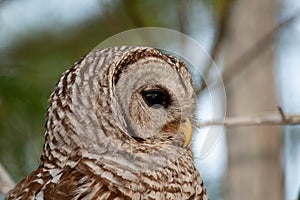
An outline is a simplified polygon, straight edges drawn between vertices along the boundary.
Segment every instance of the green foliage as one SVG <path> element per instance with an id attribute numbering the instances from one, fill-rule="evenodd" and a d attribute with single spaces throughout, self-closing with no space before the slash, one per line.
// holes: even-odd
<path id="1" fill-rule="evenodd" d="M 148 1 L 113 1 L 113 6 L 98 2 L 104 8 L 104 13 L 95 16 L 79 24 L 62 27 L 52 27 L 58 30 L 54 33 L 43 30 L 44 24 L 39 30 L 29 30 L 25 33 L 19 34 L 15 42 L 4 51 L 0 52 L 0 161 L 12 176 L 15 181 L 19 180 L 37 167 L 42 150 L 45 120 L 44 115 L 48 105 L 47 100 L 58 79 L 63 72 L 72 66 L 75 61 L 90 51 L 99 43 L 110 36 L 122 31 L 137 27 L 146 26 L 156 26 L 177 29 L 177 18 L 175 18 L 177 11 L 177 1 L 173 1 L 169 0 L 160 2 L 146 0 Z"/>

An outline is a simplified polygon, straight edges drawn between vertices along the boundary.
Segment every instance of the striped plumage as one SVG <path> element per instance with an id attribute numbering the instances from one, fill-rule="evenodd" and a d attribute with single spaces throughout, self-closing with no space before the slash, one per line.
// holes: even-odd
<path id="1" fill-rule="evenodd" d="M 6 199 L 207 199 L 206 191 L 201 178 L 193 163 L 191 148 L 185 144 L 186 134 L 182 129 L 193 115 L 194 107 L 194 93 L 191 78 L 183 62 L 174 57 L 163 54 L 151 48 L 122 46 L 93 51 L 78 62 L 69 70 L 64 73 L 50 97 L 50 105 L 47 112 L 47 118 L 44 148 L 39 168 L 25 178 L 7 195 Z"/>

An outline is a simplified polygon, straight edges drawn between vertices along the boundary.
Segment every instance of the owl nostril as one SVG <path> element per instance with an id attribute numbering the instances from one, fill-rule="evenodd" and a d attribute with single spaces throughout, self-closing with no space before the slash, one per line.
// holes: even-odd
<path id="1" fill-rule="evenodd" d="M 153 90 L 142 91 L 141 93 L 144 100 L 147 104 L 149 106 L 155 109 L 161 108 L 162 107 L 167 108 L 170 104 L 170 98 L 167 92 L 163 91 L 159 89 L 151 89 Z"/>

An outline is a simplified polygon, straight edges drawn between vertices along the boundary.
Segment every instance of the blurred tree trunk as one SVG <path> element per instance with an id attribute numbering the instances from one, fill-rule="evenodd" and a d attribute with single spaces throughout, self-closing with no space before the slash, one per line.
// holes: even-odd
<path id="1" fill-rule="evenodd" d="M 270 199 L 275 200 L 283 199 L 283 178 L 280 160 L 282 129 L 277 126 L 266 126 L 262 127 L 253 127 L 227 128 L 229 161 L 226 188 L 226 199 L 230 200 L 241 199 L 245 200 L 250 199 Z M 274 78 L 274 47 L 268 47 L 263 53 L 255 58 L 250 64 L 246 65 L 242 63 L 239 69 L 242 69 L 241 73 L 231 75 L 230 83 L 226 86 L 228 116 L 234 116 L 258 113 L 266 111 L 273 111 L 278 105 L 275 89 Z M 225 53 L 225 70 L 228 70 L 231 64 L 258 41 L 262 37 L 274 27 L 277 7 L 276 1 L 270 0 L 253 0 L 249 1 L 235 1 L 235 3 L 229 23 L 227 39 L 224 45 Z"/>

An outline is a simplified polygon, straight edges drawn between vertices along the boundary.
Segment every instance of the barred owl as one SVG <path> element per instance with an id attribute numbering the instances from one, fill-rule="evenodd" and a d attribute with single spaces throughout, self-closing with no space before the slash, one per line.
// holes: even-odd
<path id="1" fill-rule="evenodd" d="M 195 98 L 191 77 L 184 63 L 175 57 L 164 54 L 152 48 L 125 46 L 93 51 L 79 61 L 70 69 L 63 74 L 49 100 L 50 104 L 47 113 L 45 140 L 41 161 L 39 167 L 25 178 L 12 190 L 8 194 L 6 199 L 207 199 L 207 193 L 200 175 L 194 166 L 191 148 L 189 144 L 191 137 Z"/>

